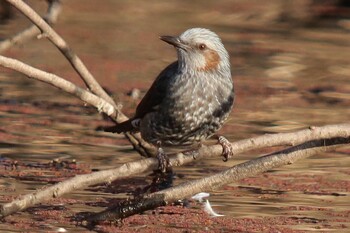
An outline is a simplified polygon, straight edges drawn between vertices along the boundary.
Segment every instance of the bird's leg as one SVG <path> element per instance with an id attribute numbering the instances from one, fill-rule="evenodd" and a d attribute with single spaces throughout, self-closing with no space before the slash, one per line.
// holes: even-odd
<path id="1" fill-rule="evenodd" d="M 166 172 L 169 166 L 169 159 L 165 152 L 164 151 L 161 147 L 161 142 L 159 141 L 157 141 L 158 152 L 157 153 L 157 158 L 159 165 L 159 167 L 158 167 L 161 172 L 164 173 Z"/>
<path id="2" fill-rule="evenodd" d="M 219 136 L 218 139 L 219 144 L 223 147 L 223 151 L 222 156 L 224 157 L 223 160 L 225 162 L 227 162 L 229 158 L 233 157 L 233 151 L 232 144 L 223 136 Z"/>

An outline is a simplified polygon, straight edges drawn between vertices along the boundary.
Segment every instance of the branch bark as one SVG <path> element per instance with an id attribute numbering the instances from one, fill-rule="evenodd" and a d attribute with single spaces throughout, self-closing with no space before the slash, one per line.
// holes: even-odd
<path id="1" fill-rule="evenodd" d="M 216 189 L 224 185 L 247 177 L 256 175 L 271 169 L 285 165 L 291 164 L 300 159 L 309 157 L 318 153 L 328 151 L 345 144 L 350 144 L 350 137 L 345 138 L 341 138 L 336 138 L 315 140 L 304 143 L 272 154 L 251 160 L 247 162 L 236 165 L 231 168 L 211 176 L 206 177 L 181 184 L 175 187 L 170 188 L 157 192 L 149 194 L 140 200 L 126 201 L 114 207 L 111 207 L 106 210 L 92 216 L 87 220 L 91 223 L 102 221 L 113 221 L 125 218 L 135 214 L 141 213 L 144 211 L 153 209 L 193 195 L 200 192 L 208 192 Z"/>
<path id="2" fill-rule="evenodd" d="M 67 59 L 82 79 L 87 87 L 91 90 L 91 92 L 102 98 L 114 107 L 116 114 L 110 115 L 111 119 L 118 123 L 125 121 L 128 119 L 121 111 L 121 104 L 116 104 L 113 99 L 109 96 L 92 75 L 88 70 L 81 60 L 69 46 L 64 40 L 64 39 L 57 34 L 45 20 L 44 20 L 31 8 L 25 3 L 21 0 L 5 0 L 10 3 L 20 11 L 39 28 L 42 33 L 58 48 Z M 125 133 L 126 138 L 128 139 L 133 146 L 135 150 L 139 152 L 142 156 L 146 157 L 150 157 L 154 155 L 156 150 L 154 146 L 144 141 L 139 133 L 135 134 Z"/>
<path id="3" fill-rule="evenodd" d="M 254 138 L 239 141 L 231 143 L 235 154 L 242 153 L 254 149 L 275 146 L 283 146 L 292 142 L 296 144 L 307 142 L 301 145 L 271 155 L 273 159 L 266 161 L 265 157 L 259 158 L 245 163 L 251 164 L 249 169 L 245 165 L 236 165 L 240 168 L 236 168 L 235 173 L 238 177 L 223 178 L 224 183 L 220 183 L 221 175 L 215 175 L 209 186 L 201 186 L 207 182 L 201 181 L 192 181 L 195 188 L 191 191 L 181 191 L 181 188 L 174 187 L 176 193 L 182 193 L 189 196 L 189 192 L 193 193 L 205 190 L 210 187 L 214 187 L 242 178 L 239 174 L 254 175 L 260 172 L 268 170 L 272 168 L 293 162 L 303 157 L 304 150 L 308 156 L 309 151 L 313 151 L 312 144 L 321 148 L 315 149 L 315 153 L 321 151 L 324 145 L 328 148 L 331 144 L 331 140 L 349 140 L 350 134 L 350 124 L 339 124 L 337 125 L 331 125 L 320 127 L 313 127 L 293 133 L 283 133 L 259 136 Z M 0 209 L 0 216 L 6 216 L 33 206 L 51 199 L 59 197 L 67 193 L 93 185 L 109 182 L 118 179 L 156 169 L 158 168 L 158 160 L 154 158 L 149 158 L 133 162 L 127 163 L 117 168 L 93 173 L 85 175 L 79 175 L 75 177 L 54 185 L 23 196 L 9 203 L 2 205 Z M 219 144 L 212 146 L 203 146 L 198 150 L 170 155 L 170 162 L 171 166 L 180 166 L 202 158 L 215 157 L 221 156 L 222 152 L 222 148 Z M 169 201 L 178 194 L 162 194 L 165 197 L 169 195 L 169 198 L 159 200 L 158 204 Z M 290 153 L 299 153 L 290 155 Z M 282 155 L 287 154 L 288 156 Z"/>
<path id="4" fill-rule="evenodd" d="M 33 25 L 18 33 L 12 37 L 5 40 L 0 43 L 0 53 L 1 53 L 13 46 L 17 44 L 19 44 L 24 43 L 24 42 L 36 37 L 37 36 L 41 33 L 39 29 L 34 25 Z M 60 0 L 52 0 L 48 1 L 48 9 L 46 15 L 43 17 L 46 22 L 51 25 L 55 24 L 59 15 L 61 11 L 61 4 Z"/>
<path id="5" fill-rule="evenodd" d="M 110 103 L 86 90 L 85 90 L 70 82 L 51 73 L 48 73 L 30 66 L 15 59 L 8 58 L 0 55 L 0 65 L 17 71 L 25 75 L 30 78 L 33 78 L 51 85 L 77 97 L 83 101 L 90 104 L 98 109 L 99 112 L 103 112 L 109 116 L 113 117 L 116 115 L 116 111 L 114 107 Z"/>
<path id="6" fill-rule="evenodd" d="M 72 66 L 80 76 L 90 90 L 97 95 L 101 97 L 111 104 L 119 111 L 120 107 L 117 106 L 113 100 L 103 89 L 88 70 L 81 60 L 69 46 L 62 37 L 59 36 L 46 21 L 37 14 L 34 10 L 21 0 L 5 0 L 10 3 L 22 13 L 39 28 L 42 33 L 56 46 L 67 59 L 71 64 Z"/>

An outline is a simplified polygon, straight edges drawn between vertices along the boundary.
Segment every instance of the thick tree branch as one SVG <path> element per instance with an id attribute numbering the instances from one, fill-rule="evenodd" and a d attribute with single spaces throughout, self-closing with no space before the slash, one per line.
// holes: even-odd
<path id="1" fill-rule="evenodd" d="M 93 173 L 85 175 L 79 175 L 75 177 L 54 185 L 23 196 L 9 203 L 2 205 L 0 211 L 0 216 L 6 216 L 35 205 L 63 195 L 72 191 L 101 183 L 110 182 L 114 180 L 156 169 L 158 168 L 158 160 L 153 158 L 149 158 L 133 162 L 128 163 L 117 168 Z M 298 144 L 306 142 L 304 146 L 291 147 L 300 149 L 300 153 L 304 153 L 303 147 L 311 149 L 311 142 L 317 140 L 323 143 L 327 140 L 338 140 L 334 138 L 346 138 L 347 141 L 350 136 L 350 124 L 339 124 L 337 125 L 331 125 L 320 127 L 314 127 L 293 133 L 282 133 L 270 135 L 265 135 L 232 143 L 233 149 L 235 154 L 242 153 L 249 150 L 267 147 L 287 145 L 289 141 Z M 180 166 L 192 162 L 201 158 L 214 157 L 219 157 L 222 153 L 222 148 L 220 145 L 208 146 L 210 147 L 203 146 L 198 150 L 170 155 L 170 164 L 173 166 Z M 268 165 L 276 167 L 295 161 L 290 159 L 290 157 L 283 156 L 278 158 L 279 163 Z M 261 163 L 263 158 L 253 160 L 254 167 L 262 167 L 255 171 L 266 171 L 260 169 L 272 169 L 266 166 L 265 162 Z M 249 175 L 248 169 L 245 173 Z M 288 149 L 283 151 L 285 152 L 292 149 Z M 257 174 L 252 171 L 252 175 Z M 300 158 L 293 156 L 294 159 Z"/>
<path id="2" fill-rule="evenodd" d="M 0 53 L 1 53 L 13 46 L 17 44 L 20 44 L 37 36 L 41 33 L 39 29 L 34 25 L 33 25 L 28 28 L 18 33 L 12 37 L 5 40 L 0 43 Z M 60 0 L 50 0 L 48 5 L 48 9 L 46 14 L 43 19 L 51 25 L 55 23 L 56 23 L 59 13 L 60 15 L 61 9 L 61 4 Z"/>
<path id="3" fill-rule="evenodd" d="M 157 207 L 166 205 L 175 201 L 183 199 L 194 195 L 200 192 L 208 192 L 216 189 L 222 186 L 247 177 L 253 176 L 280 166 L 291 164 L 300 159 L 309 157 L 316 154 L 334 149 L 342 145 L 350 143 L 350 137 L 345 138 L 335 138 L 310 141 L 269 155 L 258 158 L 236 165 L 231 168 L 210 176 L 200 179 L 187 182 L 174 187 L 150 194 L 139 200 L 126 201 L 117 206 L 111 207 L 106 210 L 94 215 L 87 220 L 92 223 L 106 220 L 113 221 L 125 218 L 132 215 L 141 213 L 144 211 L 153 209 Z"/>

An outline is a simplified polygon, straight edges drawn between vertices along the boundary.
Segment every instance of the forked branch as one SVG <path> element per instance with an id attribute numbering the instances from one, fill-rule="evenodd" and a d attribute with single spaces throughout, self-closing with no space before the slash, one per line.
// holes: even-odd
<path id="1" fill-rule="evenodd" d="M 26 29 L 7 39 L 0 42 L 0 53 L 1 53 L 13 46 L 19 44 L 21 44 L 37 36 L 41 33 L 39 29 L 34 25 L 32 25 Z M 46 15 L 43 17 L 46 22 L 51 25 L 55 23 L 56 23 L 59 13 L 60 15 L 61 9 L 61 4 L 60 0 L 49 0 L 48 3 L 48 9 Z"/>
<path id="2" fill-rule="evenodd" d="M 6 0 L 10 3 L 20 11 L 39 28 L 42 33 L 58 48 L 67 59 L 82 79 L 91 92 L 102 98 L 110 104 L 115 108 L 115 114 L 109 115 L 113 121 L 119 123 L 124 121 L 128 119 L 121 111 L 121 104 L 116 104 L 113 99 L 109 96 L 92 75 L 88 70 L 81 60 L 69 46 L 62 37 L 59 36 L 46 21 L 39 16 L 36 12 L 25 3 L 21 0 Z M 149 157 L 155 154 L 155 147 L 145 141 L 141 138 L 140 134 L 125 133 L 125 135 L 130 142 L 133 146 L 135 150 L 139 152 L 142 156 Z"/>
<path id="3" fill-rule="evenodd" d="M 25 3 L 21 0 L 6 0 L 10 3 L 22 13 L 38 27 L 45 37 L 46 37 L 58 48 L 71 64 L 72 66 L 80 76 L 90 90 L 97 95 L 101 97 L 114 106 L 118 111 L 119 109 L 112 99 L 103 89 L 88 70 L 81 60 L 69 46 L 63 38 L 57 34 L 47 22 L 30 7 Z"/>
<path id="4" fill-rule="evenodd" d="M 244 170 L 245 166 L 239 165 L 241 170 L 236 171 L 240 174 L 243 172 L 247 176 L 256 174 L 270 169 L 279 166 L 293 162 L 303 157 L 303 152 L 307 158 L 310 149 L 315 146 L 315 153 L 327 149 L 331 149 L 331 144 L 340 145 L 340 143 L 349 143 L 350 133 L 350 124 L 340 124 L 338 125 L 331 125 L 320 127 L 313 127 L 310 129 L 301 130 L 294 133 L 283 133 L 259 136 L 254 138 L 238 141 L 232 143 L 233 148 L 235 155 L 254 149 L 276 146 L 283 146 L 288 145 L 292 142 L 300 145 L 271 155 L 271 161 L 279 160 L 279 162 L 266 165 L 264 157 L 253 160 L 249 164 L 255 170 Z M 154 158 L 150 158 L 128 163 L 117 168 L 93 173 L 85 175 L 79 175 L 75 177 L 54 185 L 23 196 L 11 202 L 1 206 L 0 215 L 6 216 L 33 206 L 39 203 L 45 202 L 76 190 L 85 188 L 89 186 L 108 182 L 153 170 L 158 168 L 158 160 Z M 215 157 L 221 156 L 222 152 L 222 147 L 218 145 L 208 147 L 204 146 L 197 150 L 184 153 L 179 153 L 169 156 L 171 166 L 180 166 L 202 158 Z M 215 188 L 216 184 L 211 182 L 211 185 L 204 187 L 200 185 L 196 185 L 192 192 L 201 191 L 200 188 L 208 189 L 208 187 Z M 243 177 L 236 176 L 236 178 L 224 179 L 222 185 Z M 295 155 L 284 156 L 283 153 L 295 152 L 299 153 Z M 187 190 L 183 192 L 184 197 L 189 195 Z M 176 193 L 181 193 L 181 189 L 176 188 Z M 171 199 L 158 199 L 164 201 L 171 201 Z M 198 181 L 199 183 L 203 184 L 203 181 Z M 212 177 L 221 177 L 215 175 Z"/>
<path id="5" fill-rule="evenodd" d="M 299 145 L 277 152 L 236 165 L 228 169 L 216 174 L 199 179 L 187 182 L 171 188 L 149 194 L 140 200 L 124 201 L 117 206 L 111 207 L 106 210 L 94 215 L 87 220 L 92 223 L 103 221 L 113 221 L 125 218 L 132 215 L 141 213 L 144 211 L 153 209 L 191 196 L 199 192 L 210 191 L 214 190 L 222 186 L 239 180 L 248 177 L 253 176 L 280 166 L 291 164 L 300 159 L 308 157 L 316 154 L 334 149 L 339 146 L 350 143 L 350 137 L 342 138 L 337 138 L 325 139 L 309 141 Z"/>

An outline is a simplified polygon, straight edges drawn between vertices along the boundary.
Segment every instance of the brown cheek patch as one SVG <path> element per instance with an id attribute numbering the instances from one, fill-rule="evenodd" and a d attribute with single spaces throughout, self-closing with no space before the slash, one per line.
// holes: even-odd
<path id="1" fill-rule="evenodd" d="M 204 53 L 206 63 L 204 67 L 200 68 L 199 70 L 203 71 L 207 71 L 215 69 L 218 67 L 220 61 L 220 57 L 216 51 L 212 50 L 209 50 Z"/>

